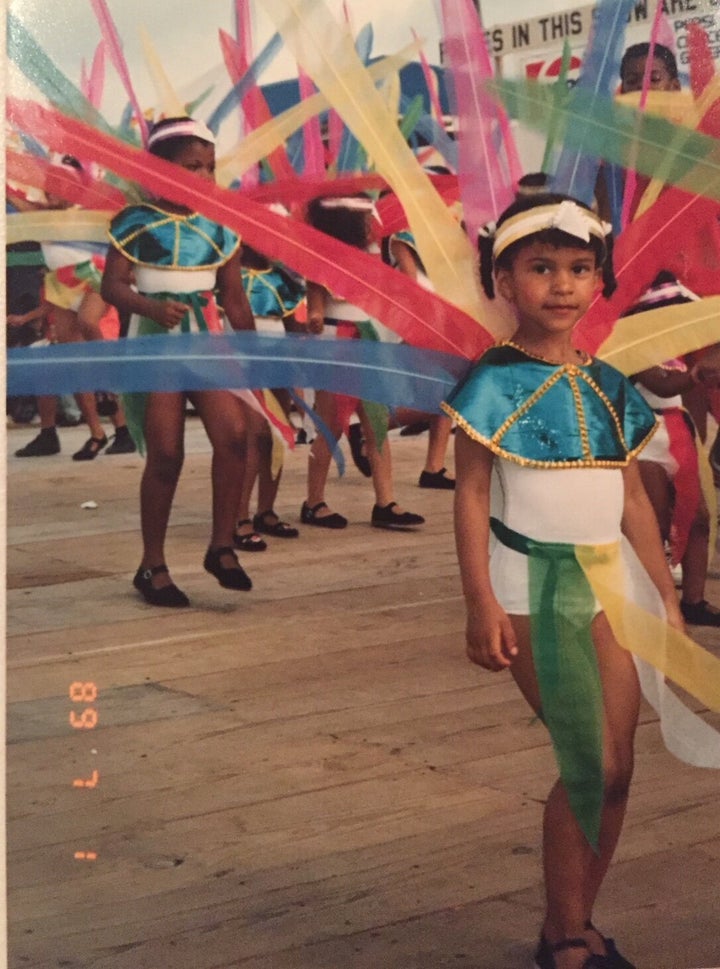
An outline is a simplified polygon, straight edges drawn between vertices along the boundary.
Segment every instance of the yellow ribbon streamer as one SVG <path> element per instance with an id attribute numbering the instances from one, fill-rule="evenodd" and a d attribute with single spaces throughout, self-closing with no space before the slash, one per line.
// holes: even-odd
<path id="1" fill-rule="evenodd" d="M 576 555 L 619 643 L 653 666 L 684 690 L 712 710 L 720 712 L 720 660 L 679 631 L 669 626 L 664 620 L 635 604 L 622 593 L 626 585 L 619 543 L 609 546 L 576 546 Z"/>
<path id="2" fill-rule="evenodd" d="M 226 186 L 262 159 L 268 156 L 309 120 L 331 107 L 328 99 L 321 91 L 293 106 L 246 135 L 241 142 L 218 160 L 216 175 L 219 184 Z M 419 42 L 410 44 L 398 53 L 384 58 L 371 66 L 368 71 L 375 83 L 390 76 L 411 60 L 419 47 Z"/>
<path id="3" fill-rule="evenodd" d="M 107 243 L 108 239 L 107 231 L 109 222 L 115 213 L 111 211 L 72 209 L 66 210 L 34 211 L 8 214 L 6 218 L 6 244 L 12 244 L 26 241 L 49 242 L 86 242 Z"/>
<path id="4" fill-rule="evenodd" d="M 324 93 L 374 161 L 377 169 L 396 193 L 404 208 L 423 263 L 436 291 L 448 300 L 487 325 L 487 307 L 483 304 L 476 282 L 476 257 L 469 240 L 437 194 L 399 131 L 396 117 L 390 115 L 371 77 L 358 57 L 351 39 L 336 23 L 325 4 L 317 0 L 266 0 L 264 7 L 275 23 L 289 49 L 320 90 Z"/>
<path id="5" fill-rule="evenodd" d="M 688 303 L 659 308 L 619 319 L 608 337 L 597 350 L 596 355 L 625 374 L 630 375 L 701 348 L 720 342 L 720 296 L 712 296 Z"/>
<path id="6" fill-rule="evenodd" d="M 176 93 L 163 66 L 150 37 L 145 28 L 140 26 L 140 35 L 145 58 L 149 72 L 159 98 L 160 115 L 164 117 L 183 117 L 186 113 L 186 107 Z"/>

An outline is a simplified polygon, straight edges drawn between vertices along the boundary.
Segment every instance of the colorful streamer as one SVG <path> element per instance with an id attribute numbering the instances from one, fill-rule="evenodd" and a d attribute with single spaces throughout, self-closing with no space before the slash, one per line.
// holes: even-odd
<path id="1" fill-rule="evenodd" d="M 475 239 L 482 225 L 495 218 L 513 201 L 515 185 L 521 174 L 519 167 L 507 163 L 503 169 L 502 160 L 513 158 L 514 143 L 507 124 L 503 108 L 493 99 L 484 83 L 494 75 L 482 26 L 472 0 L 442 0 L 442 8 L 446 54 L 453 80 L 452 87 L 459 132 L 458 171 L 464 219 L 469 237 Z M 499 152 L 494 142 L 494 128 L 505 132 L 504 151 Z M 478 177 L 478 167 L 482 169 L 482 177 Z"/>
<path id="2" fill-rule="evenodd" d="M 293 223 L 235 192 L 222 189 L 164 160 L 129 146 L 37 104 L 9 98 L 7 102 L 10 117 L 18 128 L 32 130 L 51 147 L 81 154 L 91 146 L 98 163 L 138 182 L 157 195 L 187 206 L 234 230 L 260 251 L 271 251 L 277 259 L 307 278 L 313 279 L 357 305 L 395 331 L 407 342 L 472 358 L 493 341 L 489 333 L 474 320 L 435 294 L 427 292 L 377 259 L 333 239 L 303 224 Z"/>
<path id="3" fill-rule="evenodd" d="M 402 201 L 425 268 L 437 292 L 475 318 L 489 320 L 493 310 L 484 305 L 475 282 L 475 256 L 466 235 L 431 188 L 425 174 L 398 130 L 396 119 L 389 115 L 370 77 L 358 58 L 352 43 L 320 0 L 266 0 L 265 9 L 275 22 L 294 56 L 328 98 L 372 158 L 377 169 Z"/>
<path id="4" fill-rule="evenodd" d="M 267 337 L 250 331 L 227 334 L 176 334 L 172 338 L 140 337 L 124 340 L 20 348 L 8 350 L 8 394 L 67 393 L 110 386 L 118 392 L 131 392 L 296 386 L 310 386 L 394 406 L 411 404 L 422 410 L 437 412 L 439 403 L 466 370 L 468 362 L 458 357 L 403 345 L 357 340 L 339 340 L 300 336 Z"/>
<path id="5" fill-rule="evenodd" d="M 122 43 L 107 5 L 106 0 L 90 0 L 108 49 L 109 55 L 132 105 L 139 128 L 143 144 L 147 145 L 148 125 L 133 86 L 126 60 L 122 48 Z"/>
<path id="6" fill-rule="evenodd" d="M 63 113 L 81 120 L 103 132 L 111 132 L 111 127 L 100 113 L 81 92 L 56 66 L 38 44 L 19 18 L 8 10 L 7 15 L 7 55 L 48 100 Z"/>
<path id="7" fill-rule="evenodd" d="M 593 105 L 597 99 L 603 99 L 610 96 L 620 63 L 628 19 L 634 4 L 634 0 L 601 0 L 595 9 L 593 27 L 590 41 L 585 53 L 580 77 L 571 95 L 571 102 L 579 97 Z M 592 204 L 599 165 L 599 155 L 586 140 L 584 124 L 578 127 L 572 142 L 565 142 L 552 182 L 554 190 L 573 196 L 588 204 Z"/>

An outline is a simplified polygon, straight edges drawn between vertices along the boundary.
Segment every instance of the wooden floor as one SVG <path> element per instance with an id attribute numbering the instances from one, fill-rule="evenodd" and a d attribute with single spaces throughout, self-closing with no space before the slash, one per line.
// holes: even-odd
<path id="1" fill-rule="evenodd" d="M 72 463 L 70 455 L 86 437 L 81 429 L 63 430 L 61 455 L 28 461 L 11 456 L 35 432 L 8 430 L 8 798 L 10 965 L 13 969 L 413 969 L 519 969 L 530 966 L 542 906 L 538 827 L 554 764 L 545 733 L 518 698 L 508 674 L 488 674 L 464 660 L 463 615 L 452 537 L 451 494 L 417 489 L 426 438 L 395 439 L 397 498 L 429 520 L 420 533 L 390 533 L 370 528 L 371 488 L 351 464 L 344 480 L 332 479 L 327 497 L 352 520 L 346 532 L 304 528 L 299 541 L 272 540 L 268 552 L 242 557 L 256 585 L 251 593 L 225 592 L 201 568 L 208 531 L 208 447 L 196 421 L 189 421 L 187 463 L 176 501 L 168 551 L 175 578 L 192 599 L 192 610 L 159 610 L 145 605 L 129 585 L 139 557 L 137 498 L 140 457 L 102 455 L 91 463 Z M 720 777 L 676 762 L 664 751 L 653 712 L 644 706 L 638 737 L 637 774 L 625 833 L 596 918 L 642 969 L 691 969 L 720 966 Z M 303 495 L 306 448 L 298 448 L 288 461 L 278 509 L 295 521 Z M 704 631 L 701 639 L 720 653 L 720 632 Z M 720 582 L 714 573 L 709 592 L 720 602 Z"/>

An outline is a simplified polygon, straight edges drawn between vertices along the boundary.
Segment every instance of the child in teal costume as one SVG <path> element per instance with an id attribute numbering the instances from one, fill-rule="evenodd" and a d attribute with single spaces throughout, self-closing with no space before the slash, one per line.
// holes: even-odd
<path id="1" fill-rule="evenodd" d="M 633 767 L 633 743 L 642 685 L 646 695 L 665 688 L 663 672 L 680 681 L 685 662 L 672 663 L 673 648 L 693 657 L 704 652 L 682 634 L 683 621 L 652 508 L 642 486 L 636 457 L 655 430 L 655 418 L 632 384 L 617 371 L 572 346 L 572 331 L 603 283 L 606 296 L 614 287 L 607 228 L 593 212 L 567 197 L 547 194 L 516 200 L 481 241 L 481 275 L 489 298 L 496 288 L 515 308 L 518 326 L 511 340 L 487 350 L 442 406 L 456 422 L 456 540 L 467 609 L 467 646 L 470 659 L 492 671 L 509 668 L 526 700 L 550 731 L 560 773 L 544 808 L 543 847 L 547 909 L 535 958 L 538 969 L 632 969 L 632 964 L 592 926 L 593 907 L 621 833 Z M 700 766 L 720 766 L 718 734 L 683 705 L 672 727 L 661 721 L 668 748 Z M 643 627 L 656 623 L 660 687 L 628 651 L 646 646 Z M 711 704 L 720 696 L 716 659 L 706 656 L 703 676 L 687 687 L 699 696 L 711 680 Z M 635 604 L 641 598 L 657 607 L 657 616 Z M 677 697 L 663 695 L 662 703 L 680 707 Z"/>
<path id="2" fill-rule="evenodd" d="M 217 289 L 224 314 L 234 330 L 254 329 L 252 314 L 242 286 L 239 237 L 225 227 L 164 199 L 128 207 L 113 219 L 110 229 L 111 246 L 102 285 L 103 298 L 131 316 L 128 336 L 157 335 L 166 339 L 179 332 L 222 331 L 223 324 L 215 297 Z M 181 607 L 189 604 L 187 596 L 172 582 L 165 560 L 165 540 L 172 502 L 182 466 L 186 398 L 192 402 L 212 443 L 212 533 L 203 565 L 226 589 L 249 590 L 252 582 L 240 566 L 233 549 L 234 528 L 245 461 L 246 437 L 246 412 L 244 403 L 232 391 L 154 392 L 137 396 L 127 410 L 133 434 L 148 452 L 141 487 L 141 521 L 144 547 L 142 561 L 134 579 L 135 587 L 150 605 Z M 214 182 L 215 163 L 214 138 L 206 126 L 188 117 L 162 120 L 150 134 L 149 151 Z"/>

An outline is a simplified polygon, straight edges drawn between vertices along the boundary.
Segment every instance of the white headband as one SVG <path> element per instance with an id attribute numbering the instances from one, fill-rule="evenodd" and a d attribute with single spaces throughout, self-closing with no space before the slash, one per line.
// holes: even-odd
<path id="1" fill-rule="evenodd" d="M 152 147 L 159 142 L 176 137 L 194 137 L 215 145 L 215 138 L 212 132 L 203 122 L 190 118 L 183 118 L 154 130 L 150 134 L 148 140 L 148 147 Z"/>
<path id="2" fill-rule="evenodd" d="M 380 223 L 381 220 L 374 201 L 370 198 L 365 196 L 338 196 L 336 197 L 327 197 L 320 200 L 320 207 L 327 209 L 338 209 L 340 208 L 352 211 L 359 211 L 370 212 Z"/>
<path id="3" fill-rule="evenodd" d="M 523 211 L 505 221 L 494 233 L 493 258 L 497 259 L 500 254 L 511 245 L 523 238 L 550 229 L 557 229 L 587 243 L 593 235 L 604 243 L 606 235 L 611 231 L 611 226 L 601 220 L 598 216 L 571 200 L 564 200 L 559 203 L 540 206 Z M 487 227 L 492 235 L 492 227 Z"/>
<path id="4" fill-rule="evenodd" d="M 657 303 L 681 300 L 688 301 L 698 301 L 701 297 L 687 288 L 678 280 L 674 280 L 661 283 L 650 287 L 637 301 L 634 305 L 635 310 L 641 306 L 645 306 L 649 307 Z"/>

